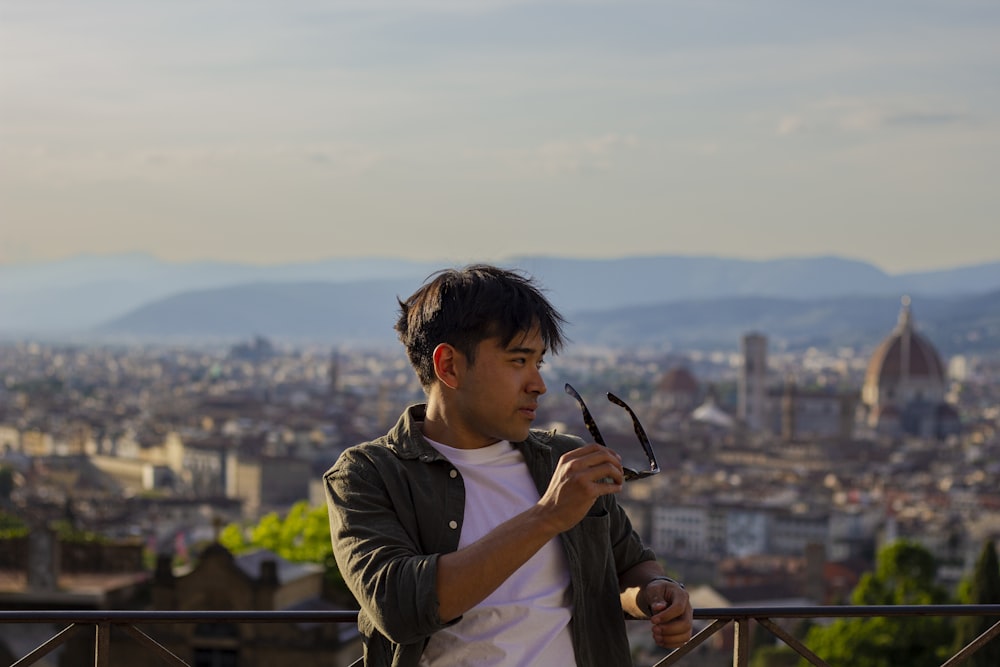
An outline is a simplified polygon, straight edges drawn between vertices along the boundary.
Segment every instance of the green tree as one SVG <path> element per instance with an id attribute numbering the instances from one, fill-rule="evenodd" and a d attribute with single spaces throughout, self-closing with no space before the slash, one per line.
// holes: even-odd
<path id="1" fill-rule="evenodd" d="M 266 514 L 255 526 L 243 527 L 235 523 L 227 525 L 220 533 L 219 542 L 234 554 L 238 554 L 257 549 L 267 549 L 288 560 L 295 562 L 310 562 L 324 565 L 327 586 L 346 602 L 352 599 L 333 556 L 327 509 L 323 505 L 311 507 L 306 501 L 294 504 L 283 518 L 276 513 Z"/>
<path id="2" fill-rule="evenodd" d="M 327 557 L 332 555 L 328 515 L 325 506 L 310 507 L 306 501 L 294 504 L 284 517 L 272 512 L 263 516 L 257 524 L 244 530 L 234 523 L 227 526 L 220 535 L 219 542 L 235 554 L 258 548 L 267 549 L 290 561 L 324 563 Z"/>
<path id="3" fill-rule="evenodd" d="M 978 559 L 972 576 L 963 580 L 958 593 L 959 601 L 968 604 L 1000 604 L 1000 570 L 995 543 L 991 540 L 987 540 Z M 959 651 L 988 629 L 997 621 L 993 617 L 961 617 L 956 620 L 955 651 Z M 994 667 L 1000 664 L 1000 639 L 995 639 L 981 648 L 964 663 L 968 667 Z"/>
<path id="4" fill-rule="evenodd" d="M 252 528 L 250 532 L 250 542 L 254 546 L 272 551 L 283 557 L 282 550 L 282 528 L 283 520 L 277 513 L 273 512 L 263 516 L 257 525 Z"/>
<path id="5" fill-rule="evenodd" d="M 941 663 L 941 654 L 946 653 L 952 634 L 946 619 L 932 617 L 876 618 L 840 619 L 827 626 L 814 626 L 807 635 L 806 645 L 831 665 L 839 667 L 894 667 L 900 665 L 911 667 L 935 667 Z M 940 604 L 946 601 L 947 593 L 935 581 L 937 565 L 933 555 L 922 546 L 913 542 L 899 541 L 883 549 L 877 556 L 876 570 L 863 576 L 852 596 L 852 603 L 858 605 L 917 605 Z"/>
<path id="6" fill-rule="evenodd" d="M 29 532 L 28 526 L 23 519 L 15 515 L 0 511 L 0 539 L 7 539 L 27 536 Z"/>
<path id="7" fill-rule="evenodd" d="M 242 528 L 235 522 L 224 527 L 220 533 L 218 540 L 220 544 L 234 554 L 240 554 L 248 551 L 251 547 Z"/>

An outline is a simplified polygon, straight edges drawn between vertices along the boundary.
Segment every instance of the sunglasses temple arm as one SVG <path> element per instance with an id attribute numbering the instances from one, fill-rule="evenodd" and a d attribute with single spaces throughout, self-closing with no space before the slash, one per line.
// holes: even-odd
<path id="1" fill-rule="evenodd" d="M 657 472 L 659 468 L 650 442 L 637 416 L 631 408 L 621 399 L 609 392 L 607 395 L 609 400 L 627 411 L 631 418 L 633 423 L 634 431 L 641 445 L 649 460 L 650 469 Z"/>
<path id="2" fill-rule="evenodd" d="M 581 409 L 584 422 L 587 429 L 593 438 L 595 442 L 603 446 L 607 446 L 592 416 L 583 399 L 575 389 L 567 383 L 565 387 L 566 392 L 575 398 L 579 404 Z"/>
<path id="3" fill-rule="evenodd" d="M 599 430 L 588 409 L 581 401 L 581 406 L 585 424 L 592 437 L 594 438 L 595 442 L 603 446 L 607 446 Z"/>

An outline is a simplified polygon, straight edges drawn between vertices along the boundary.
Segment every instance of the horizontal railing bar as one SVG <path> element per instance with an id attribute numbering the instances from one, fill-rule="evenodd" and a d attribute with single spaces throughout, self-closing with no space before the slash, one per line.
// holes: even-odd
<path id="1" fill-rule="evenodd" d="M 350 610 L 255 610 L 251 611 L 211 610 L 168 611 L 164 610 L 0 610 L 0 624 L 70 623 L 70 627 L 65 628 L 12 666 L 31 665 L 64 641 L 82 625 L 96 625 L 95 664 L 99 667 L 108 659 L 110 626 L 120 625 L 139 642 L 171 664 L 188 667 L 182 660 L 136 627 L 140 624 L 194 624 L 203 622 L 224 623 L 357 623 L 359 612 Z M 708 627 L 697 633 L 687 645 L 667 656 L 656 665 L 672 665 L 707 639 L 731 622 L 740 624 L 736 637 L 742 643 L 734 648 L 734 665 L 741 666 L 747 663 L 749 646 L 742 646 L 748 639 L 746 624 L 755 619 L 780 640 L 814 665 L 825 666 L 825 662 L 776 624 L 771 619 L 893 617 L 939 617 L 962 616 L 1000 617 L 1000 604 L 946 605 L 858 605 L 704 608 L 694 609 L 694 619 L 714 621 Z M 961 664 L 980 647 L 1000 635 L 1000 621 L 949 659 L 942 667 Z M 359 666 L 363 658 L 359 658 L 351 667 Z"/>
<path id="2" fill-rule="evenodd" d="M 94 610 L 32 610 L 14 611 L 2 610 L 0 614 L 0 623 L 55 623 L 64 622 L 130 624 L 157 623 L 198 623 L 204 621 L 239 623 L 243 622 L 266 623 L 327 622 L 357 622 L 358 611 L 289 611 L 285 610 L 255 611 L 220 611 L 210 610 L 187 611 L 131 610 L 98 611 Z"/>
<path id="3" fill-rule="evenodd" d="M 358 612 L 350 610 L 311 610 L 307 611 L 279 610 L 230 611 L 222 610 L 173 611 L 159 610 L 22 610 L 18 611 L 0 610 L 0 623 L 44 623 L 70 622 L 93 623 L 196 623 L 204 621 L 223 622 L 285 623 L 304 622 L 357 622 Z M 736 620 L 749 617 L 784 618 L 841 618 L 935 616 L 1000 616 L 1000 604 L 952 605 L 844 605 L 816 606 L 700 608 L 694 610 L 694 618 L 705 620 Z"/>
<path id="4" fill-rule="evenodd" d="M 703 608 L 693 610 L 695 619 L 729 619 L 734 620 L 747 617 L 788 618 L 849 618 L 872 617 L 950 616 L 1000 616 L 1000 604 L 986 605 L 855 605 L 760 607 Z"/>

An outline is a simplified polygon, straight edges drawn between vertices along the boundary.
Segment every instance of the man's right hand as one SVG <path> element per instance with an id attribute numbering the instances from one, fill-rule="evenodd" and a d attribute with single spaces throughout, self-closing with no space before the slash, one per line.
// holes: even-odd
<path id="1" fill-rule="evenodd" d="M 558 463 L 545 493 L 537 504 L 557 532 L 563 532 L 571 528 L 584 518 L 598 497 L 619 492 L 623 482 L 623 471 L 620 457 L 613 451 L 595 442 L 563 454 Z"/>

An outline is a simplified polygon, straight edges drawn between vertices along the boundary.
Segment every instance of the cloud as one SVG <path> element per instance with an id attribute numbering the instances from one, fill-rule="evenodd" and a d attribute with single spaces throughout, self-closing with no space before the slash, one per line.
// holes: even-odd
<path id="1" fill-rule="evenodd" d="M 554 141 L 543 144 L 537 151 L 537 157 L 544 171 L 551 174 L 569 174 L 595 170 L 606 170 L 612 168 L 614 155 L 633 148 L 638 144 L 635 136 L 630 134 L 624 135 L 610 133 L 605 135 L 577 141 Z"/>
<path id="2" fill-rule="evenodd" d="M 925 125 L 948 125 L 965 123 L 971 120 L 968 115 L 964 114 L 944 112 L 905 112 L 886 117 L 885 124 L 890 125 L 902 126 Z"/>
<path id="3" fill-rule="evenodd" d="M 804 133 L 864 133 L 899 128 L 960 125 L 972 122 L 970 114 L 945 108 L 947 104 L 930 100 L 858 98 L 826 98 L 779 117 L 775 130 L 777 136 L 787 136 Z"/>
<path id="4" fill-rule="evenodd" d="M 790 135 L 799 132 L 803 127 L 803 119 L 797 115 L 788 115 L 781 118 L 779 121 L 777 129 L 777 134 L 780 136 Z"/>

